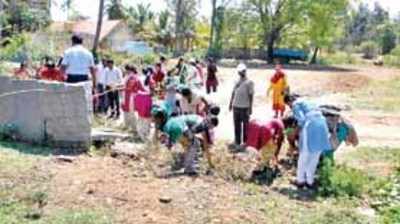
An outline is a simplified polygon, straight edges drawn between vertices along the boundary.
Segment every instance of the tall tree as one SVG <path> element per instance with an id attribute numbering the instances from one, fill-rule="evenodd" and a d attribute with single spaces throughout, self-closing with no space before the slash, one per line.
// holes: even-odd
<path id="1" fill-rule="evenodd" d="M 135 32 L 141 32 L 145 30 L 145 26 L 152 21 L 154 17 L 154 13 L 151 9 L 150 4 L 143 4 L 141 3 L 136 5 L 136 7 L 129 7 L 127 11 L 128 21 L 132 27 Z"/>
<path id="2" fill-rule="evenodd" d="M 2 37 L 3 25 L 5 20 L 4 15 L 5 15 L 4 10 L 4 5 L 6 4 L 5 0 L 0 0 L 0 40 Z"/>
<path id="3" fill-rule="evenodd" d="M 213 56 L 217 56 L 217 58 L 219 54 L 220 48 L 221 40 L 220 40 L 224 21 L 224 17 L 225 9 L 229 3 L 230 2 L 232 1 L 228 0 L 211 0 L 212 11 L 211 20 L 210 35 L 208 51 L 208 55 Z"/>
<path id="4" fill-rule="evenodd" d="M 307 21 L 305 25 L 307 28 L 307 34 L 311 43 L 314 48 L 313 54 L 310 63 L 312 64 L 316 63 L 318 53 L 321 47 L 327 46 L 335 40 L 344 18 L 346 14 L 346 10 L 348 6 L 348 0 L 331 0 L 329 4 L 322 0 L 313 0 L 306 9 Z"/>
<path id="5" fill-rule="evenodd" d="M 171 47 L 172 43 L 172 34 L 169 22 L 170 20 L 170 14 L 168 10 L 163 10 L 165 11 L 161 11 L 158 16 L 158 20 L 156 26 L 157 38 L 156 36 L 157 41 L 169 49 Z"/>
<path id="6" fill-rule="evenodd" d="M 74 0 L 64 0 L 61 6 L 61 9 L 65 10 L 67 13 L 67 19 L 69 19 L 71 15 L 70 16 Z"/>
<path id="7" fill-rule="evenodd" d="M 195 24 L 197 13 L 197 0 L 168 0 L 169 9 L 171 8 L 175 15 L 175 55 L 181 55 L 184 50 L 184 46 L 185 38 L 186 34 L 193 32 L 195 29 Z"/>
<path id="8" fill-rule="evenodd" d="M 102 27 L 103 18 L 104 12 L 104 8 L 105 0 L 100 0 L 99 5 L 98 17 L 97 22 L 96 33 L 95 38 L 93 43 L 93 47 L 92 50 L 95 55 L 97 55 L 97 49 L 99 44 Z"/>
<path id="9" fill-rule="evenodd" d="M 269 63 L 273 63 L 274 48 L 276 43 L 280 38 L 283 32 L 284 32 L 294 25 L 297 20 L 303 19 L 301 15 L 305 8 L 311 1 L 285 0 L 248 0 L 247 2 L 251 7 L 251 11 L 256 11 L 258 14 L 261 25 L 262 23 L 263 35 L 263 39 L 264 43 L 267 47 L 267 59 Z"/>
<path id="10" fill-rule="evenodd" d="M 121 1 L 122 0 L 109 0 L 109 1 L 106 7 L 106 11 L 108 16 L 108 19 L 112 20 L 116 20 L 125 19 L 126 16 L 125 9 Z"/>

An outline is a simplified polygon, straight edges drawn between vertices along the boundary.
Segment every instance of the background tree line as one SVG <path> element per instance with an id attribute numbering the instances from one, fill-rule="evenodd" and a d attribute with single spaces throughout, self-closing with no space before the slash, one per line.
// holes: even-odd
<path id="1" fill-rule="evenodd" d="M 379 54 L 385 55 L 393 52 L 399 43 L 400 29 L 400 15 L 396 18 L 391 18 L 386 10 L 378 2 L 371 8 L 362 2 L 355 7 L 352 0 L 206 0 L 165 0 L 168 7 L 159 13 L 151 10 L 150 3 L 131 6 L 124 5 L 121 0 L 100 0 L 99 18 L 104 17 L 110 19 L 124 19 L 138 38 L 164 47 L 177 55 L 181 55 L 187 51 L 200 50 L 206 51 L 207 55 L 221 57 L 224 51 L 235 48 L 246 50 L 255 49 L 266 50 L 268 62 L 272 62 L 274 50 L 278 48 L 300 49 L 311 53 L 310 62 L 315 64 L 321 51 L 348 51 L 352 53 L 362 53 L 365 58 L 372 58 Z M 2 36 L 9 36 L 24 31 L 33 32 L 48 25 L 51 19 L 49 13 L 28 7 L 26 0 L 18 0 L 14 1 L 0 0 L 0 28 Z M 65 0 L 61 7 L 68 11 L 69 19 L 83 19 L 73 8 L 73 0 Z M 212 7 L 211 18 L 206 18 L 200 14 L 202 1 L 208 1 Z M 188 47 L 191 40 L 193 47 Z M 100 30 L 102 21 L 98 22 Z"/>

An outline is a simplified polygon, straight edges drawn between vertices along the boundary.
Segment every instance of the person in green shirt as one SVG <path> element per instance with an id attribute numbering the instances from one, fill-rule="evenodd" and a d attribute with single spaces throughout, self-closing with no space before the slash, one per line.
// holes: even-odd
<path id="1" fill-rule="evenodd" d="M 185 150 L 184 161 L 184 173 L 191 176 L 198 175 L 198 154 L 201 148 L 203 149 L 208 161 L 210 168 L 214 168 L 211 158 L 211 154 L 209 148 L 211 144 L 210 130 L 219 124 L 216 117 L 204 118 L 198 115 L 184 115 L 173 117 L 169 117 L 167 111 L 161 107 L 154 109 L 153 110 L 153 119 L 156 125 L 157 130 L 165 134 L 167 138 L 164 143 L 170 148 L 174 145 L 180 143 Z"/>

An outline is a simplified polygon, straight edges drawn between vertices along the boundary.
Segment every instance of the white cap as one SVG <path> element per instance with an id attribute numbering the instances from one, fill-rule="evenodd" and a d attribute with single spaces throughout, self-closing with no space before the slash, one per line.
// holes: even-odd
<path id="1" fill-rule="evenodd" d="M 196 60 L 194 58 L 190 58 L 189 63 L 196 63 Z"/>
<path id="2" fill-rule="evenodd" d="M 247 70 L 247 66 L 245 64 L 241 63 L 237 66 L 237 70 L 238 72 L 242 72 L 246 70 Z"/>

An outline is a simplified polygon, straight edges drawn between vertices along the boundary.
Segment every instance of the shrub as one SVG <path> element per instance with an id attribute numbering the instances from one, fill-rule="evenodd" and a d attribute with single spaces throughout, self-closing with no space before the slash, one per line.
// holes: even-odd
<path id="1" fill-rule="evenodd" d="M 28 60 L 37 61 L 42 59 L 46 56 L 54 56 L 55 52 L 54 47 L 50 47 L 48 43 L 39 43 L 37 42 L 33 43 L 30 35 L 25 33 L 17 35 L 7 38 L 2 43 L 6 45 L 0 50 L 0 60 L 5 60 L 17 62 L 20 62 Z"/>
<path id="2" fill-rule="evenodd" d="M 370 179 L 362 172 L 356 169 L 345 166 L 337 166 L 333 165 L 331 161 L 327 159 L 323 159 L 322 166 L 319 172 L 319 182 L 320 180 L 319 194 L 322 196 L 338 196 L 336 197 L 345 196 L 351 196 L 360 197 L 365 191 L 368 183 Z"/>
<path id="3" fill-rule="evenodd" d="M 335 52 L 337 53 L 333 53 L 325 55 L 318 60 L 318 64 L 325 65 L 331 65 L 350 64 L 358 64 L 359 62 L 359 60 L 357 60 L 357 57 L 351 53 L 345 52 Z"/>
<path id="4" fill-rule="evenodd" d="M 15 140 L 17 138 L 17 134 L 18 130 L 17 131 L 17 126 L 13 124 L 0 124 L 0 140 Z"/>
<path id="5" fill-rule="evenodd" d="M 392 50 L 390 54 L 384 56 L 383 59 L 385 65 L 396 67 L 400 67 L 400 45 L 398 46 Z"/>
<path id="6" fill-rule="evenodd" d="M 381 213 L 381 217 L 380 218 L 379 223 L 384 224 L 389 224 L 400 223 L 400 203 L 399 205 L 386 209 Z"/>
<path id="7" fill-rule="evenodd" d="M 360 46 L 362 54 L 363 52 L 363 57 L 366 59 L 372 59 L 376 57 L 377 56 L 379 47 L 375 42 L 371 41 L 366 41 L 368 42 L 363 42 Z"/>

